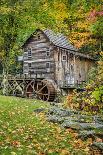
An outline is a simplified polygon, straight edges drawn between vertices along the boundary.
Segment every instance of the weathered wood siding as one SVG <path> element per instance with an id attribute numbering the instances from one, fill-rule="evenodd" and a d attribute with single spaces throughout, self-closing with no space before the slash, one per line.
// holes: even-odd
<path id="1" fill-rule="evenodd" d="M 33 36 L 25 43 L 24 48 L 24 53 L 23 70 L 24 74 L 29 74 L 33 77 L 42 78 L 46 78 L 54 80 L 58 85 L 59 86 L 65 85 L 64 84 L 64 83 L 67 85 L 73 85 L 87 80 L 87 77 L 89 69 L 91 68 L 94 63 L 94 62 L 82 54 L 76 55 L 76 52 L 74 51 L 71 52 L 70 50 L 61 48 L 53 45 L 42 31 L 37 31 L 37 33 Z M 31 53 L 32 55 L 28 57 L 28 51 L 31 47 Z"/>
<path id="2" fill-rule="evenodd" d="M 64 50 L 57 48 L 56 50 L 55 48 L 55 52 L 54 56 L 56 69 L 55 70 L 55 75 L 58 85 L 62 86 L 62 85 L 66 84 L 64 85 L 73 85 L 78 83 L 78 84 L 82 83 L 82 82 L 87 80 L 88 73 L 90 69 L 93 65 L 94 63 L 93 61 L 79 56 L 75 56 L 75 55 L 70 53 L 69 50 Z M 66 56 L 66 60 L 63 60 L 63 56 Z"/>
<path id="3" fill-rule="evenodd" d="M 55 73 L 55 74 L 57 81 L 58 85 L 63 85 L 64 82 L 66 82 L 66 84 L 73 84 L 74 80 L 74 60 L 73 55 L 68 52 L 70 51 L 60 49 L 58 48 L 55 53 L 54 57 L 56 66 Z M 63 60 L 63 56 L 67 57 L 66 58 L 66 60 Z"/>
<path id="4" fill-rule="evenodd" d="M 42 32 L 37 32 L 37 34 L 30 39 L 28 43 L 24 46 L 24 59 L 23 70 L 24 74 L 31 74 L 32 77 L 36 75 L 37 77 L 46 78 L 54 79 L 54 61 L 53 56 L 54 58 L 53 54 L 54 55 L 53 49 L 53 45 L 51 45 L 49 41 L 46 37 Z M 29 57 L 28 56 L 28 49 L 31 48 L 32 52 L 32 54 L 31 58 Z M 49 55 L 47 55 L 47 52 L 49 52 Z M 31 66 L 28 65 L 30 64 Z M 47 64 L 48 63 L 50 64 Z M 50 66 L 47 66 L 48 65 Z"/>
<path id="5" fill-rule="evenodd" d="M 88 59 L 81 57 L 77 57 L 75 63 L 76 68 L 75 73 L 75 84 L 77 82 L 81 83 L 83 81 L 87 81 L 87 79 L 89 71 L 94 64 L 94 62 Z"/>

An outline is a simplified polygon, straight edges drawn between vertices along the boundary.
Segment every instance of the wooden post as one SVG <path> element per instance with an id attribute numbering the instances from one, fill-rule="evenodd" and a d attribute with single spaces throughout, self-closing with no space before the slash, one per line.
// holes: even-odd
<path id="1" fill-rule="evenodd" d="M 3 90 L 3 95 L 8 95 L 8 71 L 7 73 L 3 67 L 3 78 L 2 82 Z"/>
<path id="2" fill-rule="evenodd" d="M 76 82 L 76 56 L 74 54 L 74 86 Z"/>

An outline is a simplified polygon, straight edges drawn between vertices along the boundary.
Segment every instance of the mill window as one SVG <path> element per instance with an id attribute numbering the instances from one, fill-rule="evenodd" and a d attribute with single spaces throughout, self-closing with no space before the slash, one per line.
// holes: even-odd
<path id="1" fill-rule="evenodd" d="M 46 64 L 46 68 L 50 68 L 50 62 L 47 62 Z"/>
<path id="2" fill-rule="evenodd" d="M 50 56 L 50 52 L 49 49 L 46 53 L 46 56 Z"/>
<path id="3" fill-rule="evenodd" d="M 38 33 L 38 40 L 42 39 L 41 38 L 41 37 Z"/>
<path id="4" fill-rule="evenodd" d="M 62 60 L 65 61 L 66 61 L 67 58 L 66 55 L 63 55 Z"/>
<path id="5" fill-rule="evenodd" d="M 30 63 L 28 63 L 28 67 L 31 68 L 32 66 L 32 64 Z"/>
<path id="6" fill-rule="evenodd" d="M 30 47 L 28 50 L 28 58 L 31 58 L 32 56 L 32 49 Z"/>

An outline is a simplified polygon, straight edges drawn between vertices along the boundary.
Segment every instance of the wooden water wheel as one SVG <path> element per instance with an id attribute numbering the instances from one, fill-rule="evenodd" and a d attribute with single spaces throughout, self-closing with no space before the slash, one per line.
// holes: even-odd
<path id="1" fill-rule="evenodd" d="M 26 88 L 26 96 L 30 97 L 33 96 L 34 93 L 37 97 L 38 98 L 45 101 L 54 101 L 56 93 L 54 85 L 52 84 L 53 83 L 47 80 L 41 80 L 43 81 L 38 80 L 34 81 L 36 82 L 31 81 L 30 84 L 29 82 Z"/>

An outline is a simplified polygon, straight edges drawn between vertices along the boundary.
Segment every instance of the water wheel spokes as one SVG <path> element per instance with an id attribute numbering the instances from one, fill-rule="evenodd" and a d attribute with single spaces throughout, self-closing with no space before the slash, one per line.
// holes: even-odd
<path id="1" fill-rule="evenodd" d="M 37 93 L 41 92 L 47 85 L 48 84 L 45 85 L 39 89 L 38 89 Z"/>
<path id="2" fill-rule="evenodd" d="M 47 101 L 48 101 L 49 95 L 47 94 L 36 92 L 36 93 L 40 100 L 41 99 Z"/>
<path id="3" fill-rule="evenodd" d="M 33 97 L 35 94 L 37 98 L 45 101 L 54 101 L 55 97 L 55 92 L 56 94 L 55 89 L 53 84 L 51 84 L 53 83 L 47 80 L 35 80 L 35 83 L 32 79 L 32 81 L 28 81 L 26 87 L 26 96 L 29 97 Z"/>
<path id="4" fill-rule="evenodd" d="M 55 97 L 55 89 L 52 83 L 46 80 L 41 80 L 43 81 L 37 81 L 34 87 L 35 91 L 36 94 L 38 98 L 43 100 L 46 101 L 53 101 Z"/>
<path id="5" fill-rule="evenodd" d="M 48 96 L 49 98 L 48 93 L 47 84 L 45 83 L 42 82 L 44 81 L 37 81 L 36 85 L 35 86 L 35 92 L 38 98 L 44 100 L 48 100 Z"/>

